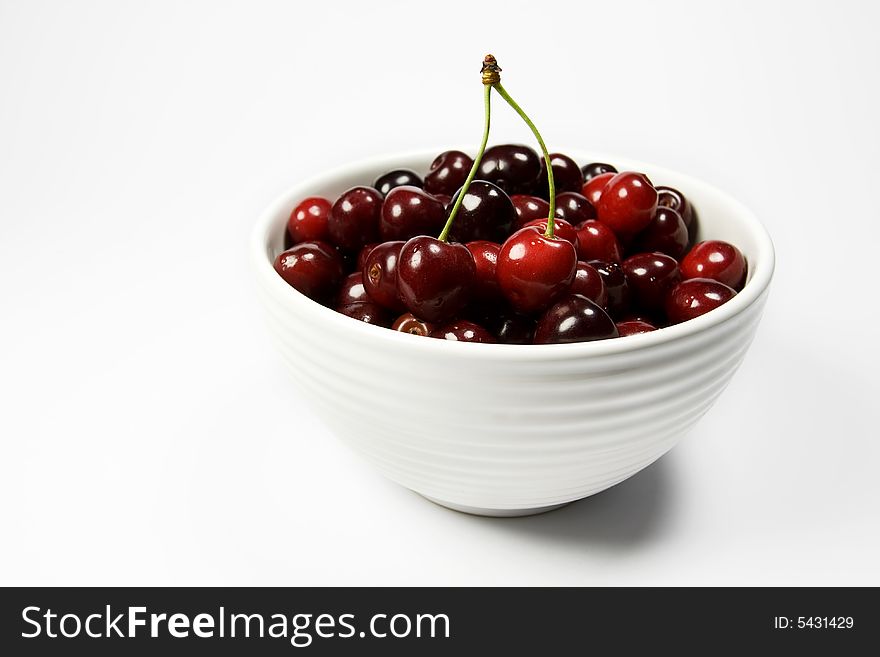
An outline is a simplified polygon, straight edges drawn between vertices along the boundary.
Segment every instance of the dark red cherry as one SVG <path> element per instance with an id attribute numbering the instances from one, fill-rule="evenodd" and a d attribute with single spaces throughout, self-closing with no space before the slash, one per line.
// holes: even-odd
<path id="1" fill-rule="evenodd" d="M 534 318 L 512 312 L 497 310 L 493 312 L 487 312 L 486 317 L 479 322 L 488 329 L 496 338 L 499 343 L 510 344 L 528 344 L 532 342 L 536 324 Z"/>
<path id="2" fill-rule="evenodd" d="M 566 155 L 559 153 L 553 153 L 549 155 L 554 176 L 554 185 L 557 197 L 560 193 L 573 192 L 580 194 L 585 181 L 582 171 L 574 160 Z M 537 193 L 543 198 L 549 199 L 549 192 L 546 166 L 546 162 L 541 157 L 541 168 L 537 183 Z"/>
<path id="3" fill-rule="evenodd" d="M 607 225 L 622 239 L 633 236 L 649 224 L 656 210 L 657 204 L 657 193 L 652 184 L 644 174 L 629 171 L 616 174 L 605 186 L 596 205 L 598 220 Z"/>
<path id="4" fill-rule="evenodd" d="M 582 188 L 582 195 L 595 207 L 607 183 L 618 174 L 609 172 L 608 173 L 598 174 L 587 181 Z"/>
<path id="5" fill-rule="evenodd" d="M 558 218 L 554 220 L 554 233 L 555 237 L 566 240 L 576 247 L 577 245 L 577 231 L 569 222 Z M 545 218 L 528 222 L 524 227 L 533 227 L 537 229 L 542 233 L 546 232 L 548 220 Z"/>
<path id="6" fill-rule="evenodd" d="M 639 253 L 625 259 L 622 265 L 632 297 L 633 304 L 639 309 L 649 312 L 662 311 L 666 297 L 671 289 L 681 280 L 681 274 L 676 259 L 661 253 Z"/>
<path id="7" fill-rule="evenodd" d="M 744 255 L 737 247 L 727 242 L 716 240 L 710 240 L 696 244 L 684 258 L 681 263 L 682 276 L 686 279 L 699 278 L 709 278 L 724 284 L 738 291 L 744 286 L 747 272 L 747 267 Z"/>
<path id="8" fill-rule="evenodd" d="M 435 324 L 427 322 L 418 318 L 411 313 L 405 313 L 397 318 L 391 326 L 391 330 L 422 336 L 430 336 L 433 332 L 437 328 Z"/>
<path id="9" fill-rule="evenodd" d="M 604 308 L 608 302 L 608 297 L 602 277 L 596 269 L 591 265 L 585 262 L 579 261 L 577 264 L 576 275 L 569 289 L 570 294 L 579 294 L 588 298 Z"/>
<path id="10" fill-rule="evenodd" d="M 349 252 L 357 252 L 366 244 L 378 241 L 381 210 L 384 198 L 378 191 L 371 187 L 360 186 L 349 189 L 338 198 L 331 208 L 328 218 L 329 235 L 334 244 Z"/>
<path id="11" fill-rule="evenodd" d="M 372 302 L 362 302 L 335 307 L 336 311 L 354 319 L 367 323 L 387 328 L 391 322 L 391 316 L 388 310 Z"/>
<path id="12" fill-rule="evenodd" d="M 543 199 L 535 196 L 525 195 L 514 195 L 510 197 L 516 213 L 517 217 L 512 227 L 514 231 L 521 228 L 531 221 L 545 219 L 549 216 L 549 203 Z"/>
<path id="13" fill-rule="evenodd" d="M 389 191 L 382 206 L 379 227 L 380 235 L 383 241 L 406 240 L 417 235 L 430 235 L 439 234 L 446 222 L 446 213 L 443 203 L 435 197 L 416 187 L 402 186 Z"/>
<path id="14" fill-rule="evenodd" d="M 664 253 L 678 260 L 686 253 L 689 241 L 688 231 L 679 213 L 673 208 L 658 206 L 653 218 L 646 228 L 637 235 L 631 248 L 633 252 L 657 252 Z"/>
<path id="15" fill-rule="evenodd" d="M 564 192 L 557 195 L 555 217 L 566 221 L 573 226 L 596 218 L 596 212 L 593 206 L 582 194 L 575 192 Z"/>
<path id="16" fill-rule="evenodd" d="M 616 324 L 618 331 L 620 337 L 649 332 L 657 330 L 657 327 L 648 322 L 637 320 L 632 320 L 628 321 L 623 321 Z"/>
<path id="17" fill-rule="evenodd" d="M 378 243 L 370 243 L 363 246 L 358 253 L 356 263 L 356 267 L 355 271 L 358 272 L 362 271 L 367 257 L 374 247 L 378 245 Z"/>
<path id="18" fill-rule="evenodd" d="M 575 276 L 577 261 L 577 255 L 574 246 L 566 240 L 557 237 L 549 238 L 535 227 L 526 227 L 512 234 L 503 244 L 499 253 L 496 271 L 496 276 L 502 292 L 514 309 L 527 314 L 543 310 L 568 289 Z"/>
<path id="19" fill-rule="evenodd" d="M 355 272 L 345 277 L 337 292 L 335 304 L 338 307 L 359 303 L 372 302 L 365 290 L 363 278 L 361 272 Z"/>
<path id="20" fill-rule="evenodd" d="M 589 220 L 577 225 L 577 247 L 579 259 L 584 261 L 599 260 L 613 262 L 621 262 L 622 254 L 619 242 L 613 231 L 602 223 L 595 220 Z"/>
<path id="21" fill-rule="evenodd" d="M 406 311 L 406 306 L 399 297 L 397 275 L 397 269 L 400 252 L 404 244 L 404 241 L 387 241 L 374 247 L 365 260 L 362 270 L 362 279 L 366 293 L 372 301 L 398 314 Z"/>
<path id="22" fill-rule="evenodd" d="M 541 160 L 535 151 L 526 145 L 518 144 L 495 145 L 486 150 L 481 161 L 477 175 L 479 179 L 491 182 L 509 194 L 532 194 L 541 170 Z"/>
<path id="23" fill-rule="evenodd" d="M 668 207 L 674 209 L 679 213 L 689 232 L 693 235 L 695 227 L 693 207 L 680 191 L 676 189 L 665 186 L 657 186 L 658 198 L 658 207 Z"/>
<path id="24" fill-rule="evenodd" d="M 607 310 L 614 317 L 619 317 L 629 311 L 631 296 L 626 276 L 620 263 L 596 260 L 587 263 L 594 267 L 602 277 L 608 297 Z"/>
<path id="25" fill-rule="evenodd" d="M 466 243 L 466 246 L 474 258 L 476 269 L 476 279 L 473 296 L 473 300 L 479 302 L 494 302 L 501 299 L 501 293 L 496 280 L 496 272 L 497 258 L 501 246 L 496 243 L 483 240 Z"/>
<path id="26" fill-rule="evenodd" d="M 322 303 L 328 300 L 337 288 L 344 275 L 344 267 L 342 257 L 332 245 L 317 240 L 298 244 L 278 255 L 274 262 L 274 268 L 286 282 L 303 294 Z"/>
<path id="27" fill-rule="evenodd" d="M 585 183 L 597 176 L 606 173 L 617 173 L 618 171 L 615 167 L 609 164 L 605 163 L 594 162 L 586 165 L 581 168 Z"/>
<path id="28" fill-rule="evenodd" d="M 704 314 L 724 304 L 736 295 L 736 291 L 728 286 L 711 279 L 703 278 L 696 278 L 683 281 L 674 287 L 665 302 L 666 315 L 670 322 L 674 324 L 686 321 Z"/>
<path id="29" fill-rule="evenodd" d="M 618 331 L 613 321 L 603 308 L 591 300 L 579 294 L 569 294 L 549 307 L 538 321 L 533 343 L 540 344 L 567 343 L 600 340 L 618 337 Z"/>
<path id="30" fill-rule="evenodd" d="M 411 313 L 430 322 L 441 322 L 448 321 L 464 308 L 470 299 L 476 279 L 476 265 L 470 251 L 463 244 L 444 242 L 428 236 L 417 236 L 404 243 L 397 265 L 399 294 Z"/>
<path id="31" fill-rule="evenodd" d="M 432 194 L 442 194 L 451 196 L 463 185 L 473 165 L 473 159 L 465 153 L 455 150 L 449 150 L 438 155 L 431 164 L 430 169 L 424 179 L 424 190 Z"/>
<path id="32" fill-rule="evenodd" d="M 291 213 L 287 225 L 287 230 L 293 244 L 308 241 L 329 241 L 328 218 L 331 207 L 330 201 L 322 197 L 308 197 L 298 204 Z"/>
<path id="33" fill-rule="evenodd" d="M 419 188 L 423 188 L 423 182 L 417 173 L 409 169 L 397 169 L 384 174 L 376 179 L 372 186 L 382 194 L 387 196 L 390 191 L 395 188 L 405 186 L 409 186 Z"/>
<path id="34" fill-rule="evenodd" d="M 496 339 L 488 330 L 473 322 L 465 320 L 459 320 L 447 324 L 438 329 L 433 332 L 431 337 L 455 341 L 467 342 L 490 343 L 495 343 Z"/>
<path id="35" fill-rule="evenodd" d="M 451 232 L 459 242 L 482 240 L 501 242 L 507 236 L 517 216 L 509 196 L 494 184 L 481 180 L 476 180 L 471 183 L 454 220 Z M 460 193 L 460 189 L 453 197 L 448 207 L 447 217 Z"/>

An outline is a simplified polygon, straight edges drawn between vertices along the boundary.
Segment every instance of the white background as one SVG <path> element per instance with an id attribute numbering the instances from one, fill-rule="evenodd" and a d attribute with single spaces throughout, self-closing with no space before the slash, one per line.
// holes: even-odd
<path id="1" fill-rule="evenodd" d="M 0 584 L 405 584 L 651 585 L 656 584 L 880 584 L 880 483 L 878 465 L 878 189 L 880 178 L 878 3 L 868 2 L 346 2 L 0 2 Z M 778 269 L 763 324 L 744 365 L 716 406 L 678 447 L 645 472 L 605 493 L 543 516 L 509 521 L 450 513 L 383 479 L 329 435 L 296 397 L 262 323 L 248 267 L 246 245 L 255 218 L 273 197 L 306 175 L 377 153 L 478 142 L 481 125 L 480 60 L 487 51 L 499 56 L 506 86 L 536 120 L 552 150 L 597 149 L 685 171 L 723 188 L 753 208 L 770 229 L 778 251 Z M 492 142 L 530 140 L 519 121 L 497 103 Z"/>

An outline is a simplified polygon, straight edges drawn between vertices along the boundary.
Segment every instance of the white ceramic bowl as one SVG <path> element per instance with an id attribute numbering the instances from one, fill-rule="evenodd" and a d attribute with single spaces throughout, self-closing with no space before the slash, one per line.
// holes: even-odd
<path id="1" fill-rule="evenodd" d="M 285 223 L 293 206 L 309 194 L 333 198 L 352 185 L 368 184 L 387 170 L 404 166 L 424 173 L 437 151 L 379 157 L 338 169 L 293 186 L 265 210 L 254 228 L 251 249 L 259 291 L 279 349 L 301 394 L 335 434 L 393 480 L 446 507 L 478 514 L 504 516 L 534 514 L 597 493 L 635 474 L 668 451 L 713 404 L 739 366 L 756 332 L 774 269 L 774 250 L 767 232 L 750 211 L 729 196 L 694 178 L 646 164 L 612 156 L 565 151 L 581 162 L 602 161 L 647 173 L 655 184 L 672 186 L 682 191 L 697 209 L 702 238 L 724 239 L 738 246 L 748 259 L 749 271 L 747 286 L 729 302 L 704 316 L 654 332 L 605 341 L 552 345 L 511 345 L 464 343 L 413 336 L 361 323 L 317 304 L 290 287 L 273 271 L 273 258 L 281 251 Z"/>

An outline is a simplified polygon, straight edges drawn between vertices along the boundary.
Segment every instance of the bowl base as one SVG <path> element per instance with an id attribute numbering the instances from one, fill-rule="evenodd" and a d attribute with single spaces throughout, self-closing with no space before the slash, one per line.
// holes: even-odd
<path id="1" fill-rule="evenodd" d="M 505 509 L 485 508 L 468 506 L 444 501 L 425 495 L 421 495 L 426 499 L 440 506 L 456 511 L 472 515 L 488 517 L 520 517 L 536 515 L 546 513 L 567 506 L 570 502 L 540 507 L 536 507 L 519 509 Z"/>

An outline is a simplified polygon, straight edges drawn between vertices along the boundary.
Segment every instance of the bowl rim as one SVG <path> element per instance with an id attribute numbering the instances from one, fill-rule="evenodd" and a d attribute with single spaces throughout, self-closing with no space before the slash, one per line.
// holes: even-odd
<path id="1" fill-rule="evenodd" d="M 365 179 L 376 169 L 401 168 L 404 161 L 415 159 L 430 160 L 448 148 L 422 149 L 381 154 L 331 168 L 293 185 L 277 196 L 260 214 L 252 231 L 249 248 L 253 268 L 264 289 L 272 292 L 273 296 L 288 303 L 300 313 L 307 313 L 317 321 L 329 323 L 364 340 L 390 341 L 397 348 L 451 355 L 465 350 L 469 357 L 508 359 L 514 357 L 530 360 L 562 359 L 608 355 L 639 351 L 682 340 L 708 331 L 741 314 L 762 297 L 768 288 L 775 270 L 775 250 L 768 232 L 752 211 L 725 192 L 697 178 L 668 168 L 607 153 L 570 149 L 563 151 L 580 161 L 597 161 L 614 162 L 628 170 L 647 171 L 659 180 L 668 175 L 679 179 L 675 187 L 700 188 L 719 197 L 739 218 L 755 240 L 756 252 L 749 262 L 749 277 L 743 289 L 729 301 L 708 313 L 682 323 L 622 338 L 572 343 L 533 345 L 490 343 L 473 343 L 424 338 L 357 321 L 316 302 L 291 287 L 275 272 L 268 248 L 280 212 L 288 213 L 295 199 L 311 195 L 308 190 L 328 183 L 338 178 L 356 176 L 362 171 Z M 467 152 L 466 148 L 452 147 Z"/>

